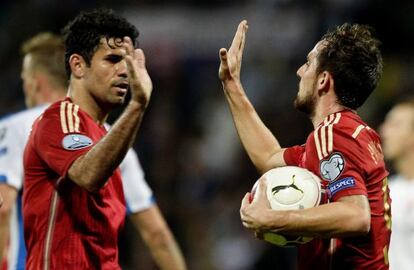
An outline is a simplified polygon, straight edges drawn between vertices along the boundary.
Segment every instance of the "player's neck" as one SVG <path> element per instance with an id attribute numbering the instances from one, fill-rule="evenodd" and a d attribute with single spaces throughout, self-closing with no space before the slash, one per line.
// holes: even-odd
<path id="1" fill-rule="evenodd" d="M 407 155 L 405 157 L 401 158 L 395 162 L 395 166 L 398 173 L 408 180 L 413 180 L 414 182 L 414 168 L 413 163 L 414 165 L 414 150 Z"/>
<path id="2" fill-rule="evenodd" d="M 101 125 L 105 123 L 108 116 L 108 112 L 100 107 L 94 98 L 90 95 L 87 90 L 76 87 L 69 87 L 68 93 L 68 97 L 70 97 L 73 103 L 77 105 L 93 119 L 94 119 L 97 124 Z"/>
<path id="3" fill-rule="evenodd" d="M 316 129 L 319 125 L 325 118 L 331 114 L 341 111 L 346 110 L 350 110 L 350 109 L 340 104 L 334 100 L 324 99 L 320 99 L 317 103 L 315 107 L 314 113 L 311 116 L 311 120 L 314 127 Z"/>

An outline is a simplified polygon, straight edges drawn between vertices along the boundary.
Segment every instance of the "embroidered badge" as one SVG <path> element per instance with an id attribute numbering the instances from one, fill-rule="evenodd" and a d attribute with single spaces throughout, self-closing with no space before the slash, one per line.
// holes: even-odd
<path id="1" fill-rule="evenodd" d="M 63 138 L 62 143 L 63 148 L 67 150 L 76 150 L 88 147 L 92 145 L 93 144 L 92 140 L 88 137 L 84 135 L 78 134 L 71 134 L 67 135 Z"/>
<path id="2" fill-rule="evenodd" d="M 320 164 L 320 168 L 321 176 L 325 179 L 332 182 L 333 181 L 339 177 L 343 171 L 345 166 L 345 161 L 343 157 L 340 153 L 334 153 L 330 156 L 329 160 L 323 160 Z"/>
<path id="3" fill-rule="evenodd" d="M 355 185 L 355 179 L 352 177 L 348 177 L 341 179 L 329 184 L 328 187 L 329 193 L 329 197 L 331 197 L 336 193 L 339 191 L 349 188 L 354 187 Z"/>

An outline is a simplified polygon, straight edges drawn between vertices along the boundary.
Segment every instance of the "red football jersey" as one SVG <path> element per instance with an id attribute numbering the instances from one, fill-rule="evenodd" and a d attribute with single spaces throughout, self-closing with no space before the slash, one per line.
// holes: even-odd
<path id="1" fill-rule="evenodd" d="M 315 239 L 308 244 L 299 246 L 299 269 L 374 269 L 378 270 L 389 269 L 388 262 L 388 249 L 391 231 L 390 197 L 387 182 L 388 173 L 385 167 L 378 134 L 364 123 L 359 116 L 351 111 L 345 110 L 328 116 L 308 137 L 305 145 L 288 148 L 284 154 L 285 162 L 289 165 L 304 167 L 319 176 L 322 181 L 322 188 L 326 191 L 324 203 L 334 202 L 344 196 L 353 195 L 364 195 L 368 198 L 371 210 L 371 228 L 369 234 L 364 236 L 348 237 L 336 239 Z"/>
<path id="2" fill-rule="evenodd" d="M 28 254 L 26 264 L 26 269 L 120 269 L 118 261 L 118 247 L 117 243 L 119 231 L 123 225 L 126 211 L 120 173 L 118 168 L 104 186 L 97 193 L 91 193 L 77 185 L 67 178 L 67 172 L 72 163 L 79 157 L 84 154 L 106 134 L 105 128 L 99 125 L 68 98 L 51 105 L 35 122 L 24 153 L 24 167 L 25 171 L 23 205 L 24 227 L 25 240 Z"/>

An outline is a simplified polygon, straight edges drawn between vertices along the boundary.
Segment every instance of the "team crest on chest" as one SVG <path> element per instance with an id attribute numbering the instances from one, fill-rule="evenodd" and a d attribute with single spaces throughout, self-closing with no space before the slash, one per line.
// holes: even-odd
<path id="1" fill-rule="evenodd" d="M 92 139 L 84 135 L 78 134 L 69 134 L 64 137 L 62 141 L 62 146 L 67 150 L 76 150 L 88 147 L 92 145 L 93 144 Z"/>
<path id="2" fill-rule="evenodd" d="M 320 164 L 320 173 L 321 175 L 325 180 L 332 181 L 336 180 L 342 173 L 344 169 L 345 165 L 345 161 L 341 153 L 334 153 L 326 160 L 322 160 Z"/>

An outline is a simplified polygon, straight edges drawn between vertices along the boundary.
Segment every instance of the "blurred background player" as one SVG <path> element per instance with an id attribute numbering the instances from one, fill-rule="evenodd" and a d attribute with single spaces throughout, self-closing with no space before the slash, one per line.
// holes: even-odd
<path id="1" fill-rule="evenodd" d="M 40 33 L 23 43 L 22 47 L 23 61 L 21 76 L 23 81 L 26 105 L 29 109 L 7 117 L 0 122 L 0 131 L 2 135 L 0 141 L 0 146 L 5 152 L 0 157 L 0 190 L 5 193 L 5 206 L 0 212 L 0 255 L 1 269 L 24 269 L 26 253 L 22 236 L 21 198 L 23 175 L 22 158 L 24 149 L 33 121 L 53 102 L 65 98 L 67 90 L 67 79 L 64 63 L 64 45 L 60 37 L 50 33 Z M 151 191 L 144 179 L 144 175 L 135 152 L 132 148 L 127 154 L 120 166 L 128 214 L 134 226 L 140 233 L 160 269 L 185 269 L 185 263 L 180 250 L 154 199 Z"/>
<path id="2" fill-rule="evenodd" d="M 297 75 L 300 79 L 298 93 L 294 103 L 295 107 L 309 116 L 314 128 L 304 145 L 282 148 L 278 141 L 261 120 L 247 96 L 239 79 L 247 29 L 247 21 L 241 21 L 229 50 L 222 48 L 220 52 L 221 65 L 219 71 L 219 76 L 240 138 L 245 149 L 256 168 L 262 174 L 273 168 L 289 165 L 305 167 L 320 177 L 323 188 L 329 192 L 324 204 L 303 210 L 276 211 L 271 209 L 265 193 L 265 182 L 261 180 L 257 201 L 249 202 L 249 193 L 244 197 L 240 211 L 243 225 L 259 234 L 268 231 L 285 234 L 317 237 L 307 244 L 299 245 L 299 269 L 389 269 L 387 254 L 390 236 L 390 219 L 387 180 L 387 172 L 381 152 L 380 139 L 376 132 L 367 126 L 356 113 L 356 109 L 360 107 L 376 87 L 382 72 L 382 58 L 379 48 L 379 41 L 373 36 L 369 27 L 356 24 L 344 24 L 328 31 L 308 54 L 305 63 L 297 71 Z"/>
<path id="3" fill-rule="evenodd" d="M 397 270 L 406 270 L 413 269 L 414 265 L 414 161 L 414 98 L 412 97 L 395 104 L 389 112 L 380 129 L 382 137 L 383 147 L 385 158 L 391 162 L 393 166 L 395 174 L 390 177 L 389 185 L 392 202 L 392 232 L 389 253 L 390 269 Z"/>

